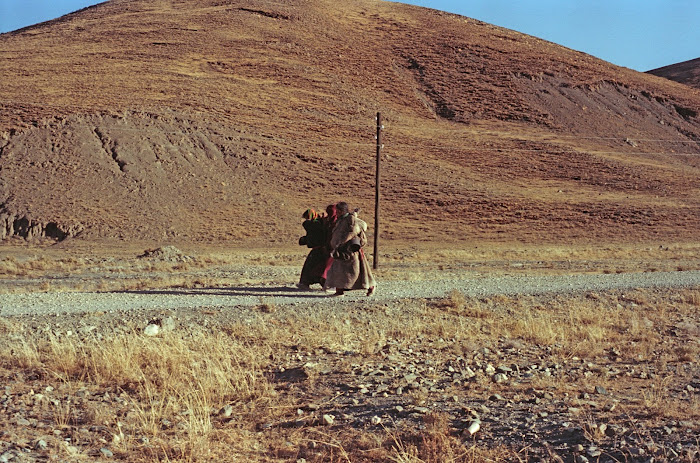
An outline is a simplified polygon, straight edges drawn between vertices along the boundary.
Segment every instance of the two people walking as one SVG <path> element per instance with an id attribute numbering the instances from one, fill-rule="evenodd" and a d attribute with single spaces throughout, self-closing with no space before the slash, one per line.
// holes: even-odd
<path id="1" fill-rule="evenodd" d="M 305 245 L 311 249 L 305 261 L 301 271 L 300 280 L 297 286 L 301 289 L 308 290 L 310 285 L 318 283 L 323 285 L 325 281 L 326 268 L 330 254 L 327 245 L 329 232 L 328 230 L 329 226 L 327 217 L 322 217 L 314 209 L 307 209 L 302 216 L 305 219 L 302 225 L 306 232 L 305 236 L 300 237 L 299 241 L 299 245 Z"/>
<path id="2" fill-rule="evenodd" d="M 303 225 L 308 234 L 299 240 L 312 248 L 303 266 L 298 287 L 307 290 L 311 284 L 319 283 L 325 288 L 335 288 L 335 296 L 343 296 L 346 291 L 363 289 L 369 297 L 375 291 L 376 283 L 363 249 L 367 242 L 366 233 L 368 224 L 358 217 L 357 209 L 351 213 L 346 202 L 341 202 L 327 207 L 325 216 L 321 217 L 312 210 L 307 210 L 304 214 L 305 221 Z M 325 245 L 321 246 L 316 238 L 325 233 Z M 317 232 L 311 230 L 324 230 Z"/>

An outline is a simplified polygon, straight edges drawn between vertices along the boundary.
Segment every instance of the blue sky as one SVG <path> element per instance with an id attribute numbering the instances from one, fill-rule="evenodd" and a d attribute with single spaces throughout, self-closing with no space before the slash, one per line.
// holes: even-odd
<path id="1" fill-rule="evenodd" d="M 452 12 L 545 39 L 592 55 L 621 66 L 643 71 L 700 57 L 700 0 L 440 0 L 405 0 L 401 2 Z M 92 0 L 0 0 L 0 32 L 6 32 L 48 20 L 100 2 Z"/>
<path id="2" fill-rule="evenodd" d="M 56 18 L 77 10 L 99 3 L 105 0 L 96 1 L 94 0 L 0 0 L 0 33 L 6 32 L 10 31 Z"/>
<path id="3" fill-rule="evenodd" d="M 570 48 L 587 53 L 615 64 L 640 71 L 644 71 L 700 57 L 700 0 L 461 0 L 402 0 L 402 2 L 455 13 L 545 39 Z"/>

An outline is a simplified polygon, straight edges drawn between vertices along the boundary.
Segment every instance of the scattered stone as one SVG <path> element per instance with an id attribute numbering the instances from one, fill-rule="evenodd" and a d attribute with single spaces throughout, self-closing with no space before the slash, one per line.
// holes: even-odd
<path id="1" fill-rule="evenodd" d="M 89 334 L 98 329 L 97 328 L 97 327 L 93 325 L 88 325 L 90 326 L 84 326 L 80 328 L 79 329 L 80 334 L 85 335 Z"/>
<path id="2" fill-rule="evenodd" d="M 226 405 L 220 409 L 219 414 L 221 416 L 225 418 L 230 418 L 233 412 L 233 406 L 229 404 L 228 404 Z"/>
<path id="3" fill-rule="evenodd" d="M 26 419 L 21 417 L 19 418 L 18 418 L 16 422 L 18 426 L 29 426 L 32 424 Z"/>
<path id="4" fill-rule="evenodd" d="M 144 328 L 144 333 L 145 335 L 150 337 L 157 336 L 160 332 L 160 326 L 156 324 L 151 323 Z"/>
<path id="5" fill-rule="evenodd" d="M 543 348 L 523 346 L 524 352 L 516 353 L 504 347 L 487 357 L 474 356 L 445 358 L 444 348 L 431 338 L 427 344 L 414 344 L 411 352 L 400 343 L 388 342 L 379 355 L 365 358 L 337 359 L 332 356 L 358 355 L 336 347 L 319 349 L 312 346 L 296 346 L 288 357 L 274 356 L 277 367 L 266 375 L 273 381 L 299 384 L 309 379 L 309 370 L 313 369 L 311 387 L 317 381 L 341 394 L 329 410 L 325 398 L 318 395 L 300 395 L 298 400 L 315 400 L 324 405 L 300 405 L 290 420 L 257 426 L 258 430 L 314 425 L 337 426 L 412 426 L 425 430 L 427 413 L 434 411 L 447 414 L 451 427 L 462 430 L 462 439 L 478 439 L 479 443 L 508 445 L 525 440 L 532 443 L 532 461 L 605 461 L 623 458 L 640 462 L 667 461 L 694 461 L 683 453 L 694 441 L 698 420 L 650 422 L 643 416 L 615 416 L 605 413 L 630 404 L 629 387 L 647 366 L 633 368 L 625 362 L 615 362 L 613 369 L 607 356 L 595 356 L 593 365 L 588 358 L 562 360 L 560 365 L 555 364 Z M 84 405 L 115 406 L 116 412 L 131 415 L 129 397 L 116 388 L 68 390 L 63 384 L 54 389 L 41 378 L 17 375 L 26 385 L 15 390 L 0 385 L 0 411 L 6 410 L 9 431 L 0 429 L 0 442 L 7 443 L 0 452 L 9 463 L 40 458 L 56 450 L 67 460 L 79 458 L 115 459 L 106 446 L 118 446 L 124 435 L 111 443 L 110 422 L 96 422 L 56 428 L 38 418 L 54 405 L 64 405 L 66 399 L 80 408 Z M 559 389 L 556 383 L 532 383 L 512 388 L 490 385 L 491 381 L 521 381 L 530 371 L 537 379 L 545 369 L 572 382 L 582 380 L 588 370 L 594 379 L 608 372 L 622 371 L 618 382 L 599 382 L 615 388 L 612 392 L 594 382 L 582 381 L 589 389 L 572 393 L 570 389 Z M 700 389 L 697 379 L 688 380 L 686 364 L 658 367 L 657 375 L 684 375 L 669 388 L 669 392 L 687 399 L 689 391 Z M 233 404 L 208 411 L 224 419 L 249 410 L 247 405 Z M 158 327 L 161 336 L 166 324 L 173 326 L 176 320 L 156 319 L 157 313 L 139 318 Z M 188 425 L 176 414 L 172 421 L 160 419 L 163 429 Z M 283 395 L 289 390 L 303 392 L 306 387 L 283 384 L 275 389 Z M 186 330 L 186 317 L 177 315 L 178 330 Z M 74 457 L 62 445 L 77 445 Z M 494 367 L 495 374 L 488 378 L 483 372 Z M 412 391 L 410 399 L 394 395 Z M 330 377 L 317 377 L 322 367 Z M 467 379 L 478 375 L 479 381 L 467 383 Z M 631 430 L 614 423 L 623 421 Z M 380 427 L 367 432 L 382 432 Z"/>
<path id="6" fill-rule="evenodd" d="M 158 319 L 157 321 L 161 328 L 161 331 L 166 332 L 171 332 L 175 329 L 176 325 L 175 321 L 173 317 L 166 317 L 164 318 Z"/>
<path id="7" fill-rule="evenodd" d="M 78 455 L 79 451 L 78 447 L 70 445 L 69 443 L 64 441 L 63 444 L 64 448 L 69 455 L 73 456 Z"/>

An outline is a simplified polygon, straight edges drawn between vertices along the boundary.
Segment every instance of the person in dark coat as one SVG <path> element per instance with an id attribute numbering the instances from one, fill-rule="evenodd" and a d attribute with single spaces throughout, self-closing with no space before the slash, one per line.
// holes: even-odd
<path id="1" fill-rule="evenodd" d="M 303 290 L 308 290 L 312 284 L 319 284 L 323 285 L 325 281 L 324 274 L 326 269 L 326 265 L 330 252 L 327 247 L 327 240 L 326 225 L 322 219 L 316 211 L 312 209 L 307 209 L 302 216 L 305 219 L 302 225 L 306 232 L 305 236 L 300 237 L 299 241 L 299 245 L 306 246 L 311 249 L 304 262 L 297 287 Z"/>
<path id="2" fill-rule="evenodd" d="M 326 236 L 326 244 L 327 256 L 321 280 L 322 280 L 322 285 L 324 290 L 330 290 L 326 283 L 328 272 L 332 264 L 333 260 L 331 253 L 332 248 L 330 243 L 333 230 L 338 220 L 338 216 L 335 203 L 327 206 L 326 210 L 326 214 L 323 218 Z"/>

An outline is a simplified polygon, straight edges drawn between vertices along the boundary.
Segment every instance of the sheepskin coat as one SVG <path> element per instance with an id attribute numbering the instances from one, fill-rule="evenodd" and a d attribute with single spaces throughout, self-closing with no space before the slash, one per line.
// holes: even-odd
<path id="1" fill-rule="evenodd" d="M 328 272 L 325 287 L 349 290 L 356 289 L 367 289 L 377 285 L 362 249 L 352 254 L 349 260 L 334 259 Z M 358 218 L 356 213 L 349 213 L 339 219 L 332 233 L 331 240 L 331 248 L 335 249 L 356 237 L 360 237 L 362 244 L 366 243 L 365 233 L 367 229 L 367 223 Z"/>

